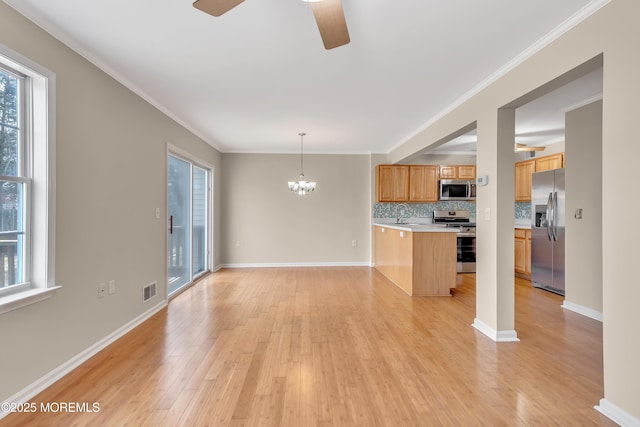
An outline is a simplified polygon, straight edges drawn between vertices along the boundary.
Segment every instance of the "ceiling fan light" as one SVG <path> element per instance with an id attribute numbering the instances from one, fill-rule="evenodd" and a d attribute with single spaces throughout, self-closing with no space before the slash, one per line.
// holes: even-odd
<path id="1" fill-rule="evenodd" d="M 525 144 L 520 143 L 516 143 L 514 147 L 514 151 L 517 152 L 527 152 L 540 151 L 544 151 L 546 147 L 542 146 L 529 146 Z"/>

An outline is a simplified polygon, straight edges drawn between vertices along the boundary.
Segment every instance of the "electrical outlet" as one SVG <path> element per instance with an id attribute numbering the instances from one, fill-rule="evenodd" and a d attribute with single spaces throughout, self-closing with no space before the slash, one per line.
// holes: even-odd
<path id="1" fill-rule="evenodd" d="M 115 293 L 116 291 L 116 289 L 115 280 L 110 280 L 108 283 L 108 292 L 110 295 Z"/>
<path id="2" fill-rule="evenodd" d="M 236 241 L 235 246 L 237 247 L 241 247 L 241 243 L 238 239 L 238 241 Z"/>
<path id="3" fill-rule="evenodd" d="M 155 217 L 156 219 L 160 219 L 161 215 L 161 211 L 160 208 L 156 208 L 155 211 Z"/>
<path id="4" fill-rule="evenodd" d="M 352 247 L 357 247 L 358 243 L 358 241 L 354 239 L 353 241 L 352 239 Z"/>
<path id="5" fill-rule="evenodd" d="M 106 294 L 106 287 L 105 283 L 101 283 L 99 284 L 98 285 L 98 298 L 104 298 Z"/>

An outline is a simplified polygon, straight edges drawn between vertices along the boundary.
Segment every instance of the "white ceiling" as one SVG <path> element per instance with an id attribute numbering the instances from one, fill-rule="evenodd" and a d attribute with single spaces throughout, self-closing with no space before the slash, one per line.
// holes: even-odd
<path id="1" fill-rule="evenodd" d="M 299 151 L 298 132 L 305 131 L 305 153 L 386 153 L 400 144 L 448 108 L 475 91 L 529 49 L 585 18 L 602 4 L 603 0 L 410 0 L 394 1 L 372 0 L 342 0 L 352 43 L 329 51 L 324 50 L 309 3 L 298 0 L 248 0 L 218 19 L 193 8 L 190 0 L 112 0 L 108 1 L 46 0 L 4 0 L 6 2 L 215 147 L 224 152 L 286 153 Z"/>

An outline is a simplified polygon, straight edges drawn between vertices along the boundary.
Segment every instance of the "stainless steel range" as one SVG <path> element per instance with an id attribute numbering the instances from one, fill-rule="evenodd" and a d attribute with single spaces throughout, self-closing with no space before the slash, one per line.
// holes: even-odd
<path id="1" fill-rule="evenodd" d="M 457 229 L 457 273 L 466 273 L 475 272 L 476 262 L 476 237 L 475 232 L 476 224 L 470 221 L 470 211 L 466 210 L 444 211 L 433 211 L 433 224 L 441 224 L 444 226 Z"/>

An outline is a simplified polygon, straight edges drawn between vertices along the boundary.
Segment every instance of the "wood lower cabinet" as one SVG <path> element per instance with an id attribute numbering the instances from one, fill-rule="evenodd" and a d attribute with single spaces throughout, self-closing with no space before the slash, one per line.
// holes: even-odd
<path id="1" fill-rule="evenodd" d="M 456 263 L 457 245 L 456 234 L 447 232 L 412 232 L 374 225 L 374 261 L 376 269 L 409 295 L 414 296 L 450 296 L 450 289 L 456 287 Z"/>
<path id="2" fill-rule="evenodd" d="M 516 228 L 514 232 L 514 270 L 521 275 L 528 276 L 531 274 L 531 230 Z"/>

